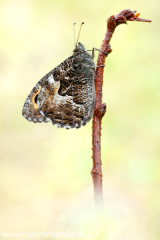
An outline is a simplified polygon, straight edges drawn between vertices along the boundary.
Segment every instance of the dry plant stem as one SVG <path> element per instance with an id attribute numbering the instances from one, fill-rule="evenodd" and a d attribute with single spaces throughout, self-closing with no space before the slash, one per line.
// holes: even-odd
<path id="1" fill-rule="evenodd" d="M 102 176 L 101 163 L 102 165 L 101 158 L 101 126 L 102 118 L 104 115 L 106 111 L 106 104 L 102 104 L 102 94 L 103 76 L 105 60 L 106 56 L 112 51 L 109 44 L 114 31 L 117 26 L 123 23 L 127 23 L 127 21 L 134 21 L 151 22 L 150 20 L 138 18 L 140 14 L 136 14 L 135 15 L 136 11 L 132 11 L 128 9 L 125 9 L 118 14 L 107 19 L 107 30 L 103 41 L 100 50 L 98 57 L 97 64 L 97 66 L 103 65 L 101 67 L 97 67 L 95 77 L 96 102 L 93 119 L 92 126 L 92 143 L 93 157 L 92 155 L 93 161 L 93 167 L 91 173 L 93 180 L 94 188 L 94 192 L 96 205 L 101 205 L 102 203 Z"/>

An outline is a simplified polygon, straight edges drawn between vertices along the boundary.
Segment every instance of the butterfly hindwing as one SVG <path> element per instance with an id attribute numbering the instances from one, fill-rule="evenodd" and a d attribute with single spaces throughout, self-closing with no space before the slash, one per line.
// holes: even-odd
<path id="1" fill-rule="evenodd" d="M 24 105 L 22 115 L 28 120 L 34 122 L 46 122 L 51 121 L 55 125 L 59 127 L 70 129 L 71 128 L 78 128 L 86 124 L 92 117 L 95 103 L 94 69 L 95 65 L 93 60 L 91 56 L 85 49 L 81 43 L 75 48 L 73 55 L 67 59 L 43 77 L 35 86 L 29 95 Z"/>

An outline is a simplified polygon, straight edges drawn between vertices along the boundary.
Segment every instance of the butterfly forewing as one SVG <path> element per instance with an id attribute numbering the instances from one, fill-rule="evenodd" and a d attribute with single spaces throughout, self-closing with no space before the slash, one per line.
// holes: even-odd
<path id="1" fill-rule="evenodd" d="M 79 128 L 87 123 L 92 117 L 95 103 L 95 88 L 94 83 L 95 65 L 93 60 L 91 56 L 85 49 L 83 45 L 79 43 L 74 50 L 73 55 L 67 59 L 43 77 L 35 86 L 27 98 L 23 108 L 22 114 L 28 121 L 36 123 L 37 122 L 46 122 L 51 121 L 55 125 L 59 127 L 70 129 L 71 128 Z"/>

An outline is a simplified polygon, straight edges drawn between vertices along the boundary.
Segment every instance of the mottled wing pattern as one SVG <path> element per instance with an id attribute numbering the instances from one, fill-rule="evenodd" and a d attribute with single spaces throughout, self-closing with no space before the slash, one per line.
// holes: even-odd
<path id="1" fill-rule="evenodd" d="M 94 71 L 95 65 L 93 60 L 91 56 L 85 49 L 83 45 L 80 43 L 76 47 L 72 56 L 67 59 L 47 74 L 38 82 L 29 95 L 24 105 L 22 114 L 25 118 L 31 122 L 46 122 L 50 121 L 56 126 L 68 129 L 73 128 L 79 128 L 87 123 L 92 117 L 95 103 L 95 94 L 94 75 Z"/>

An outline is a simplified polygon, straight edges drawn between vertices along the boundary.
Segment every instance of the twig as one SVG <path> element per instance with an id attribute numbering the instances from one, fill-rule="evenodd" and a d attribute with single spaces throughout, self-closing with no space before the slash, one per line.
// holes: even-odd
<path id="1" fill-rule="evenodd" d="M 127 21 L 132 21 L 151 22 L 151 20 L 144 19 L 138 18 L 140 14 L 136 14 L 135 15 L 136 11 L 132 11 L 128 9 L 125 9 L 115 16 L 113 15 L 107 19 L 107 30 L 103 41 L 101 47 L 100 51 L 98 56 L 97 65 L 98 66 L 96 70 L 95 81 L 96 99 L 96 103 L 94 113 L 92 127 L 92 143 L 93 157 L 92 155 L 93 161 L 93 167 L 91 173 L 93 179 L 94 189 L 95 199 L 96 205 L 101 205 L 102 203 L 102 176 L 101 163 L 102 165 L 101 158 L 101 124 L 102 118 L 104 115 L 106 111 L 106 105 L 104 102 L 102 105 L 102 94 L 103 76 L 105 59 L 108 54 L 112 51 L 110 46 L 109 44 L 114 31 L 117 26 L 124 23 L 127 23 Z"/>

